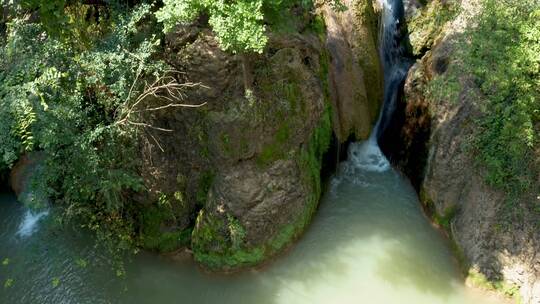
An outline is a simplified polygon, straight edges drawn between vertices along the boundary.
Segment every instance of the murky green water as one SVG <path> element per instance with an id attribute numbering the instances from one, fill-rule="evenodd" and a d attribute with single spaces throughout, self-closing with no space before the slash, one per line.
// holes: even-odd
<path id="1" fill-rule="evenodd" d="M 233 304 L 350 303 L 390 304 L 485 303 L 466 294 L 449 250 L 440 234 L 432 228 L 421 212 L 415 193 L 405 178 L 390 168 L 375 146 L 364 144 L 353 148 L 350 162 L 343 164 L 337 177 L 333 179 L 309 230 L 295 247 L 264 270 L 228 276 L 203 274 L 192 262 L 181 262 L 149 254 L 140 254 L 128 266 L 127 278 L 123 280 L 117 278 L 94 248 L 88 237 L 74 231 L 60 231 L 54 227 L 53 214 L 39 216 L 35 211 L 32 215 L 10 195 L 0 195 L 0 262 L 0 303 L 229 303 Z"/>

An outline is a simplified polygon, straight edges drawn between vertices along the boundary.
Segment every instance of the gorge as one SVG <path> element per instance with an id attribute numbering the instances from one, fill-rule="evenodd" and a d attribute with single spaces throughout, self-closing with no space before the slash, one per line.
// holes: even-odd
<path id="1" fill-rule="evenodd" d="M 540 303 L 540 240 L 537 209 L 536 141 L 530 168 L 530 188 L 520 188 L 524 194 L 510 201 L 506 188 L 498 188 L 485 177 L 492 173 L 473 157 L 487 152 L 467 141 L 488 133 L 480 121 L 488 107 L 479 105 L 490 92 L 503 89 L 482 86 L 477 72 L 463 68 L 461 48 L 467 38 L 475 48 L 465 55 L 472 57 L 482 44 L 475 45 L 474 31 L 482 26 L 492 1 L 458 0 L 358 0 L 322 1 L 299 5 L 294 1 L 237 1 L 226 2 L 242 17 L 219 14 L 239 30 L 232 36 L 214 15 L 219 9 L 212 0 L 182 7 L 185 1 L 129 1 L 128 11 L 110 19 L 117 8 L 74 1 L 61 5 L 64 14 L 91 16 L 90 26 L 67 23 L 67 34 L 53 35 L 42 7 L 2 8 L 0 79 L 0 182 L 13 188 L 0 196 L 0 303 L 420 303 Z M 524 20 L 519 28 L 535 47 L 540 41 Z M 150 85 L 155 75 L 161 75 L 154 83 L 168 88 L 161 92 Z M 18 19 L 15 15 L 33 10 L 34 18 Z M 72 50 L 69 39 L 87 43 Z M 525 52 L 532 62 L 540 62 L 540 58 Z M 236 50 L 243 42 L 251 52 Z M 535 105 L 536 95 L 523 95 Z M 248 23 L 248 39 L 240 29 Z M 535 70 L 523 74 L 536 80 Z M 263 15 L 253 17 L 245 12 L 259 12 Z M 520 212 L 509 214 L 507 205 Z M 539 12 L 539 3 L 529 5 Z"/>

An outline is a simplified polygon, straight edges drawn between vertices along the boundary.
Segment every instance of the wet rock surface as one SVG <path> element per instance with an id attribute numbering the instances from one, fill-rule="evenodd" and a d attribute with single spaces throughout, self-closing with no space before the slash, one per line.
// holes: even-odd
<path id="1" fill-rule="evenodd" d="M 379 30 L 378 17 L 374 9 L 375 3 L 369 0 L 347 0 L 342 2 L 348 8 L 343 11 L 337 10 L 328 4 L 323 5 L 320 10 L 327 27 L 326 47 L 331 55 L 330 70 L 331 91 L 332 101 L 335 109 L 334 122 L 334 128 L 340 140 L 345 141 L 351 135 L 357 139 L 364 139 L 368 137 L 372 126 L 378 117 L 379 109 L 383 96 L 383 74 L 378 51 L 378 34 Z"/>

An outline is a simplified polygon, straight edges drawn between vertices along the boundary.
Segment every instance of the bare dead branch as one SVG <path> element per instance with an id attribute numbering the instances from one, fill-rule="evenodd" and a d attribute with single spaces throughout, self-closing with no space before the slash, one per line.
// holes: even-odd
<path id="1" fill-rule="evenodd" d="M 158 77 L 151 83 L 145 82 L 143 91 L 131 102 L 132 98 L 142 73 L 142 69 L 139 69 L 126 99 L 125 106 L 120 111 L 121 115 L 115 124 L 125 125 L 129 125 L 166 132 L 173 132 L 173 130 L 157 127 L 149 123 L 140 121 L 143 112 L 153 112 L 173 108 L 196 108 L 201 107 L 207 104 L 206 102 L 199 104 L 191 104 L 183 102 L 187 96 L 186 91 L 194 87 L 208 88 L 200 83 L 193 83 L 189 82 L 183 83 L 179 83 L 173 75 L 182 73 L 172 70 L 165 72 L 162 76 Z M 151 100 L 165 101 L 167 104 L 155 105 L 144 105 L 148 98 L 154 98 Z M 164 150 L 154 136 L 150 134 L 153 139 L 162 151 Z M 138 119 L 132 117 L 136 115 Z"/>

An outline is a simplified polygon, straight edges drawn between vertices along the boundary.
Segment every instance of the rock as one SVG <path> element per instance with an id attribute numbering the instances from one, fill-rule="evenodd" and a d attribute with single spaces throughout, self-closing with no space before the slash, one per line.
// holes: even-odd
<path id="1" fill-rule="evenodd" d="M 331 55 L 330 69 L 331 93 L 334 110 L 334 130 L 340 140 L 345 142 L 351 134 L 357 139 L 364 139 L 368 137 L 373 123 L 377 119 L 383 93 L 383 75 L 378 50 L 378 21 L 371 0 L 347 0 L 342 2 L 348 9 L 342 12 L 337 11 L 327 3 L 320 8 L 327 27 L 326 47 Z"/>
<path id="2" fill-rule="evenodd" d="M 406 20 L 410 20 L 419 13 L 421 13 L 421 11 L 425 6 L 427 1 L 423 0 L 424 1 L 416 0 L 403 0 L 403 3 L 405 11 L 405 16 Z"/>
<path id="3" fill-rule="evenodd" d="M 413 55 L 420 57 L 424 55 L 426 51 L 432 48 L 436 41 L 440 36 L 445 27 L 456 16 L 458 4 L 457 1 L 449 0 L 432 0 L 422 4 L 421 1 L 413 0 L 405 2 L 405 8 L 407 25 L 409 32 L 409 37 L 412 48 Z M 458 30 L 455 27 L 453 31 Z"/>
<path id="4" fill-rule="evenodd" d="M 38 183 L 38 179 L 44 165 L 44 154 L 41 152 L 32 152 L 22 155 L 20 158 L 10 171 L 9 184 L 16 195 L 18 200 L 28 206 L 35 207 L 44 207 L 47 203 L 47 197 L 46 190 L 42 185 Z"/>
<path id="5" fill-rule="evenodd" d="M 319 78 L 325 65 L 322 46 L 315 36 L 306 35 L 295 37 L 273 37 L 270 43 L 274 51 L 254 60 L 255 83 L 253 101 L 239 96 L 227 101 L 229 105 L 221 110 L 208 113 L 210 161 L 215 172 L 215 178 L 204 207 L 199 213 L 192 240 L 195 259 L 206 267 L 215 270 L 233 270 L 261 263 L 289 244 L 305 229 L 317 205 L 320 192 L 320 175 L 322 153 L 328 148 L 331 134 L 329 104 L 325 94 L 324 81 Z"/>
<path id="6" fill-rule="evenodd" d="M 168 37 L 166 58 L 180 73 L 181 80 L 203 84 L 186 91 L 186 102 L 193 104 L 206 103 L 204 107 L 193 109 L 180 108 L 153 112 L 144 119 L 156 127 L 175 130 L 171 132 L 148 131 L 141 139 L 142 177 L 149 192 L 138 197 L 142 217 L 141 238 L 148 249 L 170 251 L 185 246 L 185 236 L 196 260 L 205 268 L 220 271 L 232 271 L 262 263 L 290 244 L 304 231 L 317 207 L 321 190 L 320 174 L 323 154 L 328 149 L 332 133 L 331 120 L 332 112 L 327 79 L 328 57 L 319 33 L 306 24 L 300 26 L 297 34 L 271 34 L 266 53 L 249 57 L 253 79 L 253 93 L 247 97 L 245 93 L 240 57 L 221 51 L 212 32 L 204 28 L 180 28 Z M 366 123 L 364 132 L 369 133 L 370 123 Z"/>
<path id="7" fill-rule="evenodd" d="M 410 178 L 418 180 L 422 200 L 428 210 L 444 217 L 450 209 L 456 212 L 449 228 L 452 237 L 464 254 L 469 266 L 491 281 L 503 281 L 510 286 L 518 286 L 522 304 L 540 303 L 540 255 L 540 235 L 534 213 L 524 212 L 518 221 L 509 221 L 502 218 L 501 211 L 506 203 L 506 195 L 486 184 L 486 173 L 475 164 L 474 157 L 466 147 L 467 143 L 474 134 L 474 121 L 482 115 L 478 108 L 478 89 L 466 74 L 461 75 L 460 81 L 462 89 L 455 102 L 450 98 L 432 98 L 427 95 L 427 87 L 436 75 L 445 75 L 449 66 L 455 64 L 453 55 L 458 47 L 458 35 L 466 25 L 467 14 L 475 14 L 478 10 L 477 1 L 461 1 L 462 13 L 443 26 L 435 39 L 418 39 L 420 49 L 426 50 L 422 57 L 409 72 L 405 85 L 406 113 L 408 117 L 401 129 L 402 146 L 406 149 L 401 158 L 402 165 L 408 173 L 415 172 Z M 420 121 L 429 121 L 428 140 L 425 149 L 425 159 L 414 158 L 414 141 L 426 144 L 426 131 Z M 423 170 L 412 170 L 419 165 Z M 517 208 L 521 208 L 519 201 Z"/>
<path id="8" fill-rule="evenodd" d="M 212 32 L 203 24 L 180 26 L 167 37 L 165 60 L 180 72 L 177 76 L 181 81 L 202 84 L 185 91 L 185 103 L 206 105 L 197 109 L 176 108 L 148 113 L 144 119 L 153 126 L 174 131 L 170 132 L 147 130 L 140 140 L 141 174 L 148 192 L 137 197 L 141 211 L 141 241 L 147 248 L 162 251 L 171 251 L 186 245 L 191 246 L 195 259 L 205 268 L 221 271 L 231 271 L 260 264 L 288 246 L 304 231 L 317 207 L 321 190 L 320 175 L 323 155 L 330 145 L 333 118 L 336 135 L 344 142 L 350 135 L 366 139 L 377 116 L 382 96 L 382 77 L 377 49 L 377 23 L 370 0 L 347 2 L 351 9 L 347 12 L 336 14 L 327 10 L 324 17 L 337 21 L 329 25 L 327 34 L 320 19 L 300 17 L 292 23 L 296 33 L 270 33 L 268 46 L 263 54 L 253 54 L 243 58 L 221 50 Z M 246 57 L 253 80 L 252 93 L 246 95 L 242 65 Z"/>

